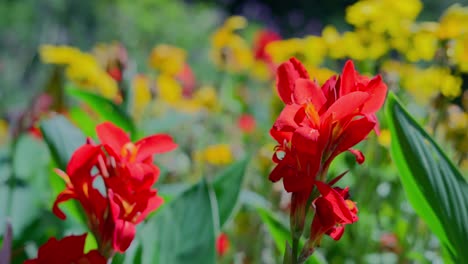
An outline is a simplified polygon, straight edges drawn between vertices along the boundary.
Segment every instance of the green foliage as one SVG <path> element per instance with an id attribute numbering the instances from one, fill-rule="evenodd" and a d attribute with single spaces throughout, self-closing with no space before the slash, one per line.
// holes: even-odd
<path id="1" fill-rule="evenodd" d="M 461 174 L 442 150 L 401 105 L 394 94 L 390 94 L 387 104 L 387 117 L 390 125 L 392 138 L 391 153 L 400 173 L 400 177 L 409 200 L 417 213 L 421 216 L 447 249 L 454 261 L 458 263 L 468 258 L 468 252 L 465 247 L 468 235 L 468 186 Z"/>
<path id="2" fill-rule="evenodd" d="M 246 169 L 249 159 L 245 158 L 237 162 L 232 165 L 226 169 L 214 179 L 213 186 L 216 195 L 218 207 L 219 219 L 219 223 L 221 229 L 232 214 L 237 204 L 242 186 L 242 184 Z"/>
<path id="3" fill-rule="evenodd" d="M 208 184 L 204 179 L 161 208 L 159 212 L 141 228 L 138 233 L 142 235 L 139 240 L 142 245 L 142 263 L 185 263 L 188 259 L 192 263 L 215 263 L 215 241 L 214 218 L 211 202 L 210 192 Z"/>
<path id="4" fill-rule="evenodd" d="M 130 133 L 131 136 L 134 140 L 137 136 L 135 126 L 130 116 L 119 106 L 112 101 L 95 93 L 89 92 L 74 88 L 68 88 L 67 91 L 68 94 L 86 103 L 92 110 L 96 112 L 103 121 L 109 121 L 121 128 L 125 131 Z"/>

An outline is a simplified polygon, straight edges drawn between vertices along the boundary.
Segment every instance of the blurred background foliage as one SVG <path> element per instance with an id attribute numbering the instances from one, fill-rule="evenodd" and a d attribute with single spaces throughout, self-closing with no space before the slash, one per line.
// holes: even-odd
<path id="1" fill-rule="evenodd" d="M 245 15 L 250 25 L 242 34 L 251 41 L 256 30 L 265 27 L 278 32 L 284 38 L 320 35 L 325 25 L 333 25 L 341 32 L 352 29 L 345 21 L 345 7 L 357 2 L 349 0 L 254 1 L 216 0 L 195 1 L 155 0 L 130 1 L 126 0 L 1 0 L 0 6 L 0 119 L 6 119 L 12 126 L 25 109 L 34 108 L 32 101 L 44 91 L 58 91 L 54 87 L 63 76 L 55 73 L 56 68 L 44 65 L 39 56 L 39 46 L 43 44 L 64 44 L 76 47 L 83 51 L 91 51 L 97 43 L 119 42 L 127 49 L 128 59 L 125 75 L 131 76 L 148 70 L 153 47 L 163 43 L 173 45 L 187 51 L 187 60 L 201 85 L 217 85 L 237 90 L 234 98 L 221 98 L 226 104 L 224 111 L 190 116 L 176 112 L 137 122 L 139 134 L 172 131 L 181 148 L 167 157 L 161 157 L 163 173 L 160 183 L 194 182 L 203 176 L 215 174 L 224 166 L 248 153 L 254 153 L 254 162 L 247 170 L 245 189 L 241 194 L 241 202 L 250 206 L 242 206 L 225 230 L 229 237 L 231 249 L 220 263 L 276 263 L 279 254 L 272 239 L 254 208 L 260 205 L 271 209 L 284 221 L 288 205 L 288 195 L 282 191 L 282 184 L 273 184 L 267 180 L 274 146 L 267 136 L 273 117 L 279 110 L 278 100 L 270 100 L 272 90 L 246 89 L 247 85 L 256 88 L 260 82 L 249 80 L 243 74 L 233 74 L 230 79 L 209 60 L 212 35 L 231 14 Z M 351 156 L 339 157 L 333 166 L 330 175 L 337 175 L 346 169 L 350 169 L 349 175 L 343 179 L 342 184 L 351 186 L 353 200 L 358 201 L 360 221 L 346 229 L 346 234 L 339 243 L 326 239 L 316 254 L 332 263 L 385 263 L 440 263 L 443 255 L 438 241 L 412 209 L 405 196 L 397 172 L 388 154 L 389 136 L 383 120 L 381 137 L 372 136 L 360 146 L 368 159 L 363 166 L 357 166 Z M 24 258 L 33 254 L 35 248 L 24 246 L 29 239 L 41 244 L 51 235 L 60 236 L 66 231 L 82 231 L 78 225 L 60 222 L 46 208 L 53 198 L 51 192 L 45 192 L 43 187 L 51 184 L 60 185 L 50 171 L 55 167 L 43 142 L 37 142 L 29 136 L 24 136 L 11 154 L 15 167 L 0 166 L 0 179 L 11 185 L 27 186 L 27 190 L 18 188 L 8 199 L 5 185 L 0 193 L 0 200 L 12 199 L 9 208 L 22 208 L 10 218 L 23 220 L 14 223 L 14 228 L 27 236 L 18 235 L 15 240 L 16 252 Z M 438 0 L 426 0 L 418 21 L 437 21 L 446 8 L 455 2 L 467 5 L 468 1 Z M 239 133 L 235 117 L 244 112 L 255 113 L 258 129 L 249 136 Z M 410 105 L 412 111 L 430 124 L 424 110 Z M 162 194 L 173 194 L 178 187 L 160 187 Z M 8 175 L 14 169 L 17 182 L 8 182 Z M 71 97 L 82 98 L 87 96 L 75 91 Z M 249 94 L 247 102 L 238 99 L 244 94 Z M 457 151 L 446 145 L 446 150 L 452 154 Z M 462 89 L 467 90 L 465 73 Z M 453 100 L 461 106 L 461 96 Z M 84 134 L 93 135 L 93 129 L 88 129 Z M 252 233 L 259 234 L 252 244 Z M 1 149 L 3 158 L 9 150 Z M 270 88 L 270 84 L 262 83 L 263 88 Z M 216 145 L 205 149 L 209 144 L 228 143 Z M 210 110 L 216 109 L 217 105 L 209 105 Z M 441 121 L 445 117 L 441 115 L 436 118 Z M 32 154 L 42 157 L 37 160 Z"/>

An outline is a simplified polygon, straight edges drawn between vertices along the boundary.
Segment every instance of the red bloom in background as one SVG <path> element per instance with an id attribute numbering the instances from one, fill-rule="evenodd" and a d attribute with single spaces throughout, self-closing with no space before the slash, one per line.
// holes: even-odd
<path id="1" fill-rule="evenodd" d="M 244 114 L 240 116 L 238 120 L 238 125 L 242 132 L 247 133 L 251 133 L 255 130 L 256 126 L 256 122 L 255 118 L 251 115 L 247 114 Z"/>
<path id="2" fill-rule="evenodd" d="M 311 191 L 316 177 L 319 174 L 324 176 L 332 160 L 339 154 L 347 150 L 354 154 L 359 164 L 365 160 L 361 152 L 351 148 L 365 138 L 377 124 L 375 113 L 383 104 L 386 96 L 387 88 L 379 75 L 371 79 L 360 75 L 355 70 L 352 61 L 347 61 L 340 78 L 332 77 L 321 87 L 315 82 L 309 79 L 309 75 L 303 65 L 297 59 L 293 58 L 287 62 L 280 65 L 277 71 L 277 88 L 281 99 L 286 105 L 270 131 L 271 136 L 278 142 L 273 160 L 277 165 L 270 175 L 270 180 L 277 181 L 283 177 L 284 188 L 289 192 Z"/>
<path id="3" fill-rule="evenodd" d="M 87 234 L 76 236 L 72 235 L 59 240 L 53 237 L 49 239 L 46 243 L 39 248 L 37 259 L 28 260 L 23 263 L 27 264 L 60 264 L 69 263 L 92 264 L 106 264 L 106 259 L 102 256 L 101 256 L 97 250 L 92 250 L 85 254 L 83 253 Z"/>
<path id="4" fill-rule="evenodd" d="M 162 198 L 157 195 L 157 190 L 152 188 L 159 175 L 159 168 L 153 164 L 153 154 L 162 153 L 172 150 L 177 147 L 170 136 L 163 134 L 149 136 L 133 143 L 125 132 L 111 123 L 107 122 L 97 126 L 97 133 L 101 143 L 97 145 L 89 143 L 79 148 L 73 155 L 67 167 L 66 173 L 58 171 L 59 175 L 65 180 L 67 188 L 58 195 L 53 207 L 53 211 L 60 219 L 66 219 L 65 215 L 58 206 L 62 202 L 72 199 L 78 200 L 86 213 L 89 227 L 99 242 L 99 250 L 103 256 L 109 257 L 115 252 L 123 252 L 128 248 L 136 233 L 136 225 L 145 219 L 147 215 L 158 208 L 163 202 Z M 99 190 L 96 186 L 95 181 L 99 176 L 104 182 L 104 190 Z"/>
<path id="5" fill-rule="evenodd" d="M 315 215 L 312 223 L 310 240 L 314 245 L 319 245 L 323 234 L 327 234 L 335 240 L 339 240 L 343 234 L 344 230 L 344 225 L 355 223 L 358 219 L 357 214 L 358 210 L 354 202 L 349 199 L 348 188 L 342 189 L 337 187 L 331 188 L 328 184 L 317 181 L 316 185 L 321 195 L 314 201 L 315 209 Z"/>
<path id="6" fill-rule="evenodd" d="M 229 247 L 230 245 L 228 236 L 224 233 L 220 233 L 216 240 L 216 251 L 219 256 L 223 256 L 229 249 Z"/>
<path id="7" fill-rule="evenodd" d="M 270 30 L 261 30 L 256 33 L 256 35 L 254 41 L 254 56 L 256 60 L 260 60 L 263 61 L 268 64 L 272 63 L 272 61 L 271 57 L 266 51 L 266 46 L 272 42 L 276 41 L 281 40 L 281 36 L 275 32 Z"/>

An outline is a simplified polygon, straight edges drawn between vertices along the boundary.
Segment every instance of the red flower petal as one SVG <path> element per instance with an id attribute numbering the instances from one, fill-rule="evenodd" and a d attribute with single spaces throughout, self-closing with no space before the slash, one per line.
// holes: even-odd
<path id="1" fill-rule="evenodd" d="M 300 61 L 295 58 L 291 58 L 290 60 L 280 65 L 277 70 L 277 87 L 278 93 L 280 97 L 285 104 L 293 104 L 292 98 L 292 94 L 295 86 L 295 81 L 300 78 L 304 78 L 309 79 L 309 76 L 305 68 Z"/>
<path id="2" fill-rule="evenodd" d="M 59 194 L 54 202 L 52 210 L 55 215 L 59 218 L 63 220 L 67 219 L 66 218 L 66 216 L 63 212 L 58 206 L 61 203 L 67 201 L 71 199 L 77 199 L 77 195 L 76 194 L 73 190 L 67 189 L 66 189 L 60 193 Z"/>
<path id="3" fill-rule="evenodd" d="M 321 151 L 318 147 L 318 143 L 320 135 L 318 130 L 312 128 L 306 127 L 301 127 L 297 129 L 296 130 L 293 135 L 291 141 L 293 146 L 295 146 L 298 151 L 310 154 L 316 154 L 320 151 Z M 320 163 L 320 160 L 316 161 Z"/>
<path id="4" fill-rule="evenodd" d="M 149 136 L 140 140 L 135 143 L 138 149 L 136 160 L 137 162 L 141 162 L 155 154 L 159 154 L 173 150 L 177 147 L 177 144 L 173 141 L 172 137 L 166 134 L 159 134 L 155 135 Z"/>
<path id="5" fill-rule="evenodd" d="M 361 111 L 364 114 L 372 114 L 378 111 L 383 105 L 385 101 L 387 92 L 387 88 L 386 84 L 382 81 L 382 79 L 380 75 L 379 75 L 370 80 L 370 81 L 366 88 L 366 93 L 367 91 L 370 95 L 369 99 L 366 101 Z"/>
<path id="6" fill-rule="evenodd" d="M 351 121 L 344 129 L 340 136 L 337 140 L 338 144 L 334 151 L 334 155 L 338 155 L 340 153 L 349 149 L 357 144 L 366 138 L 367 136 L 374 127 L 375 123 L 371 121 L 366 118 L 362 118 L 355 120 Z"/>
<path id="7" fill-rule="evenodd" d="M 303 104 L 308 102 L 312 102 L 317 110 L 318 112 L 327 100 L 321 89 L 317 84 L 309 79 L 300 78 L 296 80 L 295 85 L 293 92 L 293 96 L 295 104 Z"/>
<path id="8" fill-rule="evenodd" d="M 77 149 L 73 154 L 67 166 L 67 173 L 70 178 L 72 175 L 76 175 L 78 170 L 83 170 L 81 171 L 89 170 L 93 167 L 96 161 L 98 153 L 100 152 L 100 148 L 98 146 L 94 146 L 87 144 Z"/>
<path id="9" fill-rule="evenodd" d="M 115 224 L 115 228 L 113 236 L 113 246 L 114 250 L 118 252 L 123 253 L 127 250 L 134 238 L 136 233 L 136 230 L 135 225 L 130 222 L 118 219 Z"/>
<path id="10" fill-rule="evenodd" d="M 323 198 L 327 200 L 331 204 L 334 215 L 339 219 L 341 224 L 353 223 L 353 218 L 349 209 L 347 206 L 345 201 L 341 195 L 327 184 L 317 181 L 316 180 L 316 185 Z"/>
<path id="11" fill-rule="evenodd" d="M 345 64 L 344 68 L 343 69 L 342 74 L 340 77 L 340 97 L 342 97 L 352 92 L 356 91 L 356 73 L 353 62 L 349 59 Z"/>
<path id="12" fill-rule="evenodd" d="M 369 93 L 358 91 L 352 92 L 344 96 L 339 98 L 334 104 L 330 106 L 324 115 L 324 118 L 328 117 L 328 115 L 332 115 L 334 120 L 339 120 L 345 117 L 350 115 L 357 114 L 359 109 L 363 104 L 369 97 Z"/>
<path id="13" fill-rule="evenodd" d="M 97 135 L 102 144 L 108 145 L 112 148 L 115 153 L 120 154 L 122 148 L 126 143 L 130 142 L 129 136 L 121 129 L 113 124 L 109 122 L 104 122 L 96 127 Z"/>

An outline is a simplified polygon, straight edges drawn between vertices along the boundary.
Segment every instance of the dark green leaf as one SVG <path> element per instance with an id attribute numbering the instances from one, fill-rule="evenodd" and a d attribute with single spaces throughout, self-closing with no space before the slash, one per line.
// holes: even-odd
<path id="1" fill-rule="evenodd" d="M 44 138 L 53 156 L 60 168 L 60 169 L 65 170 L 67 164 L 75 150 L 86 142 L 86 138 L 83 133 L 67 120 L 63 115 L 57 115 L 53 117 L 42 121 L 40 125 L 41 130 Z"/>
<path id="2" fill-rule="evenodd" d="M 68 94 L 84 102 L 100 116 L 104 120 L 109 121 L 113 123 L 127 132 L 129 132 L 133 139 L 137 138 L 135 127 L 132 120 L 128 114 L 124 111 L 116 104 L 112 101 L 106 98 L 94 93 L 74 88 L 68 88 L 67 91 Z"/>
<path id="3" fill-rule="evenodd" d="M 390 94 L 387 103 L 386 113 L 389 121 L 392 138 L 391 151 L 392 157 L 398 168 L 403 186 L 410 202 L 417 213 L 421 216 L 447 249 L 457 263 L 468 259 L 468 250 L 465 249 L 468 236 L 468 185 L 460 173 L 441 149 L 434 141 L 417 123 L 400 104 L 394 95 Z"/>
<path id="4" fill-rule="evenodd" d="M 225 170 L 219 175 L 214 179 L 213 186 L 216 195 L 218 207 L 219 217 L 219 223 L 221 228 L 227 221 L 232 214 L 238 202 L 239 196 L 242 186 L 243 180 L 248 162 L 248 157 L 233 164 Z"/>
<path id="5" fill-rule="evenodd" d="M 182 263 L 196 263 L 205 264 L 215 263 L 215 238 L 213 214 L 210 195 L 208 185 L 204 179 L 161 208 L 159 212 L 145 224 L 138 233 L 142 236 L 140 240 L 143 246 L 141 263 L 149 263 L 162 264 L 169 263 L 173 264 Z"/>

